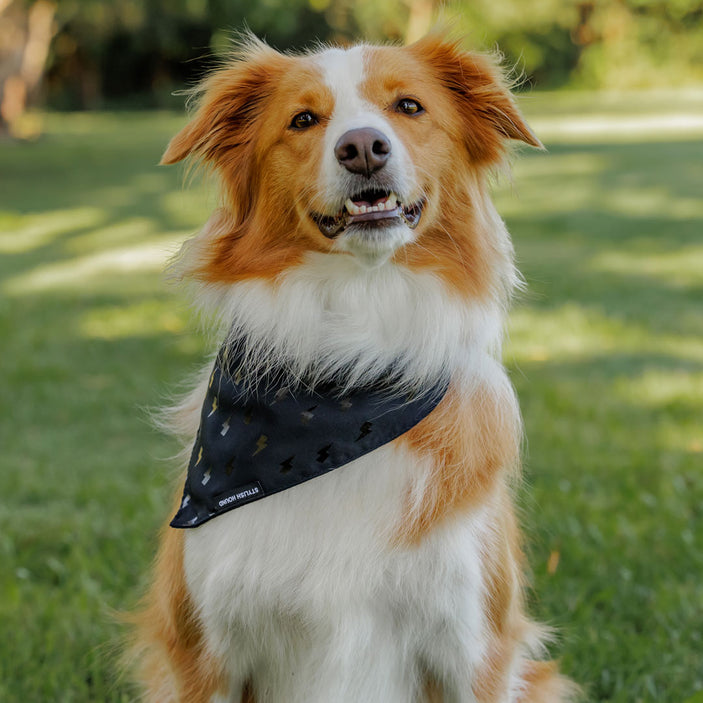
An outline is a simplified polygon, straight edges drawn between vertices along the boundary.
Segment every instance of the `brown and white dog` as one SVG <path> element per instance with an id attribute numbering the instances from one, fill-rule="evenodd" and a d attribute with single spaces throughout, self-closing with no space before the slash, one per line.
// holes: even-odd
<path id="1" fill-rule="evenodd" d="M 408 47 L 327 48 L 299 56 L 281 54 L 250 37 L 234 58 L 204 81 L 194 119 L 168 144 L 163 164 L 195 156 L 217 172 L 223 187 L 222 206 L 181 252 L 178 266 L 197 286 L 198 303 L 217 312 L 226 329 L 245 335 L 262 372 L 279 363 L 301 377 L 370 382 L 391 365 L 399 369 L 402 387 L 422 388 L 449 376 L 450 387 L 438 407 L 408 432 L 338 470 L 227 513 L 191 530 L 164 529 L 147 605 L 138 616 L 136 651 L 146 701 L 165 703 L 412 703 L 418 701 L 543 703 L 570 700 L 573 688 L 551 662 L 539 661 L 545 632 L 524 615 L 521 548 L 509 486 L 517 471 L 521 426 L 516 398 L 500 360 L 502 328 L 510 295 L 518 280 L 509 236 L 489 197 L 485 178 L 504 158 L 509 139 L 542 146 L 522 118 L 494 62 L 435 33 Z M 207 384 L 205 377 L 172 423 L 192 443 Z"/>

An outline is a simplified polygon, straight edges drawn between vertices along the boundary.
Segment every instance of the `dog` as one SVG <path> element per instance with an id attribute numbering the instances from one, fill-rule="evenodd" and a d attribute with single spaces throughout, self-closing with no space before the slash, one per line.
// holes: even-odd
<path id="1" fill-rule="evenodd" d="M 183 246 L 174 269 L 194 287 L 196 303 L 216 317 L 224 341 L 213 365 L 169 421 L 193 448 L 187 476 L 181 480 L 172 523 L 162 532 L 152 585 L 136 618 L 134 653 L 145 700 L 156 703 L 412 703 L 422 701 L 501 703 L 554 703 L 571 699 L 576 689 L 552 661 L 542 661 L 548 630 L 530 621 L 524 611 L 523 559 L 511 492 L 517 472 L 522 425 L 516 397 L 500 360 L 502 330 L 509 299 L 519 281 L 509 236 L 488 195 L 487 177 L 504 163 L 511 141 L 543 148 L 522 117 L 495 59 L 462 50 L 461 42 L 437 31 L 408 46 L 323 47 L 302 55 L 281 54 L 252 36 L 200 85 L 193 119 L 169 142 L 162 164 L 194 159 L 214 171 L 222 185 L 222 202 L 201 231 Z"/>

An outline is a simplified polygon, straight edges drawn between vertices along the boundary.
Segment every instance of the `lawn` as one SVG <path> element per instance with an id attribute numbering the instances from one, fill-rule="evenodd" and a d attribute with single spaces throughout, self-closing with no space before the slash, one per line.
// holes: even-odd
<path id="1" fill-rule="evenodd" d="M 522 104 L 549 153 L 522 152 L 511 182 L 497 185 L 496 200 L 513 234 L 520 267 L 528 283 L 511 316 L 506 360 L 521 400 L 526 425 L 525 488 L 520 495 L 533 580 L 532 611 L 561 632 L 553 649 L 566 671 L 585 686 L 588 701 L 679 703 L 703 697 L 703 280 L 703 93 L 609 96 L 572 94 L 527 96 Z M 156 532 L 169 504 L 176 444 L 151 428 L 147 415 L 202 362 L 206 343 L 184 301 L 159 275 L 166 258 L 203 220 L 213 201 L 200 185 L 184 191 L 178 170 L 156 167 L 160 152 L 184 118 L 167 113 L 46 115 L 44 137 L 31 144 L 0 143 L 0 447 L 0 702 L 126 702 L 131 690 L 116 672 L 120 630 L 112 613 L 133 606 L 143 588 Z"/>

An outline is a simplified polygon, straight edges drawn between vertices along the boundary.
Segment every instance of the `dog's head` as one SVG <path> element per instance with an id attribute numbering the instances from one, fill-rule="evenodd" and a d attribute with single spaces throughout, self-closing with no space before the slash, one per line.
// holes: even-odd
<path id="1" fill-rule="evenodd" d="M 444 270 L 459 266 L 478 287 L 490 244 L 470 224 L 482 216 L 477 201 L 484 198 L 481 174 L 501 160 L 508 140 L 519 140 L 534 146 L 541 146 L 519 113 L 495 64 L 484 56 L 463 51 L 457 43 L 435 34 L 407 47 L 377 47 L 362 45 L 347 49 L 332 48 L 300 56 L 284 55 L 251 37 L 232 61 L 210 76 L 201 86 L 199 107 L 191 122 L 171 140 L 161 162 L 171 164 L 193 155 L 217 170 L 224 184 L 224 206 L 210 222 L 211 243 L 198 264 L 198 276 L 210 282 L 232 282 L 255 276 L 272 277 L 303 259 L 311 251 L 351 256 L 368 265 L 379 265 L 392 258 L 408 266 Z"/>

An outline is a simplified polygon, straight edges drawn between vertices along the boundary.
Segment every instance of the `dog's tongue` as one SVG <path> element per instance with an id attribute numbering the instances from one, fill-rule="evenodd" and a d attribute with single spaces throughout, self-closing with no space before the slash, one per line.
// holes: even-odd
<path id="1" fill-rule="evenodd" d="M 365 206 L 370 207 L 388 199 L 389 196 L 380 195 L 376 197 L 364 199 L 355 199 L 351 201 L 358 207 L 364 205 Z"/>

